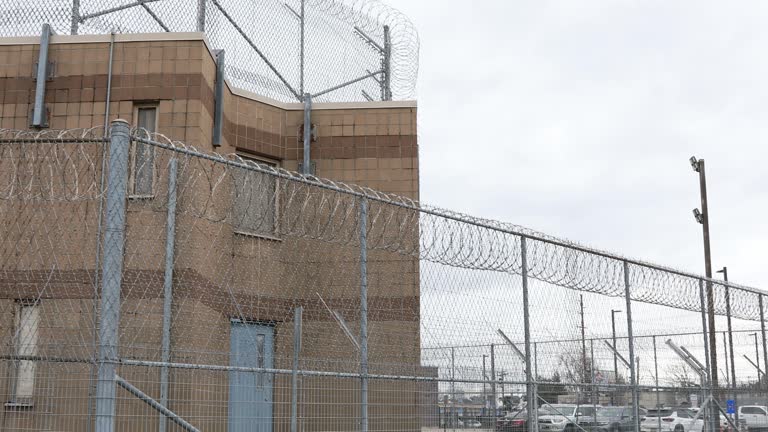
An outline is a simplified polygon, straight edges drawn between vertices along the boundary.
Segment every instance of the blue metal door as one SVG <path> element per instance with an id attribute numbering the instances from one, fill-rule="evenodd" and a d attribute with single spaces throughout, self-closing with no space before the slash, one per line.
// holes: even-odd
<path id="1" fill-rule="evenodd" d="M 230 371 L 229 384 L 228 432 L 272 432 L 273 375 L 260 372 L 250 372 Z M 231 324 L 230 347 L 230 365 L 238 367 L 267 368 L 273 368 L 274 336 L 274 329 L 270 326 L 232 320 Z"/>

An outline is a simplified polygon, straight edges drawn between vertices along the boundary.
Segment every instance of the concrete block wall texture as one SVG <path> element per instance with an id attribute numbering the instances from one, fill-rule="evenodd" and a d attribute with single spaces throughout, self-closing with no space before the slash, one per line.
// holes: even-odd
<path id="1" fill-rule="evenodd" d="M 305 307 L 302 368 L 357 372 L 357 355 L 316 294 L 341 313 L 355 334 L 359 328 L 359 244 L 336 244 L 290 235 L 270 237 L 237 234 L 232 220 L 233 174 L 207 161 L 180 162 L 174 291 L 171 361 L 228 365 L 230 319 L 237 317 L 275 326 L 275 368 L 289 368 L 293 341 L 293 307 Z M 212 147 L 215 59 L 201 34 L 117 35 L 115 40 L 110 101 L 106 103 L 110 44 L 108 36 L 53 36 L 50 52 L 55 72 L 45 86 L 50 129 L 103 127 L 108 106 L 108 122 L 121 117 L 135 126 L 137 106 L 153 105 L 158 109 L 157 132 L 205 152 L 232 153 L 268 160 L 295 171 L 304 154 L 299 132 L 303 117 L 302 104 L 283 104 L 225 85 L 222 147 Z M 17 229 L 1 243 L 0 333 L 6 354 L 12 354 L 16 300 L 41 297 L 40 354 L 93 358 L 94 293 L 98 198 L 76 202 L 20 202 L 0 209 L 0 219 Z M 316 104 L 311 117 L 318 135 L 311 152 L 319 176 L 419 199 L 415 103 Z M 159 361 L 162 317 L 162 298 L 167 182 L 168 151 L 156 151 L 155 198 L 128 200 L 120 341 L 122 356 Z M 370 355 L 371 373 L 413 373 L 420 368 L 418 261 L 413 255 L 373 250 L 369 255 Z M 0 429 L 84 430 L 87 425 L 93 381 L 91 365 L 39 362 L 32 408 L 0 410 Z M 36 38 L 0 39 L 0 128 L 28 129 L 34 94 L 34 71 L 39 48 Z M 227 430 L 228 373 L 172 370 L 169 407 L 205 430 Z M 303 430 L 356 430 L 359 426 L 359 380 L 332 378 L 303 378 L 301 400 Z M 371 430 L 418 430 L 420 397 L 414 383 L 371 382 Z M 158 416 L 135 398 L 118 389 L 119 428 L 156 430 Z M 275 376 L 273 430 L 289 430 L 290 380 L 285 376 Z M 118 373 L 154 397 L 159 397 L 159 369 L 121 366 Z M 0 391 L 11 397 L 14 375 L 13 362 L 1 362 Z M 101 166 L 100 146 L 92 145 L 86 150 L 94 167 Z M 279 212 L 302 211 L 278 199 Z M 98 168 L 82 168 L 82 172 L 98 176 Z M 17 248 L 47 241 L 50 246 Z M 0 179 L 5 175 L 8 161 L 3 161 Z M 417 246 L 418 231 L 409 234 Z M 278 184 L 278 198 L 285 190 Z"/>

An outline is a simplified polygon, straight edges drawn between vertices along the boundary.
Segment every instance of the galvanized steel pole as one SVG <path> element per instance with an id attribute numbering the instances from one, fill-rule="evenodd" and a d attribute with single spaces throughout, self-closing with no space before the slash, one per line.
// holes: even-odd
<path id="1" fill-rule="evenodd" d="M 383 26 L 384 32 L 384 40 L 382 68 L 384 72 L 383 76 L 380 82 L 382 89 L 382 100 L 389 101 L 387 100 L 392 100 L 391 83 L 391 38 L 389 25 Z"/>
<path id="2" fill-rule="evenodd" d="M 299 16 L 300 24 L 300 76 L 299 94 L 305 94 L 304 88 L 305 76 L 305 0 L 300 0 L 300 12 Z"/>
<path id="3" fill-rule="evenodd" d="M 197 32 L 205 32 L 205 26 L 206 4 L 206 0 L 198 0 L 197 15 Z"/>
<path id="4" fill-rule="evenodd" d="M 522 236 L 520 240 L 521 256 L 521 269 L 522 285 L 524 330 L 525 362 L 526 384 L 527 414 L 527 428 L 529 432 L 537 432 L 536 428 L 537 411 L 536 407 L 538 402 L 534 391 L 534 384 L 533 369 L 531 363 L 531 357 L 530 316 L 529 301 L 528 282 L 527 239 Z"/>
<path id="5" fill-rule="evenodd" d="M 726 312 L 727 316 L 727 331 L 729 343 L 730 370 L 731 376 L 731 387 L 733 395 L 732 396 L 735 403 L 738 399 L 736 379 L 735 360 L 732 325 L 732 318 L 730 288 L 728 284 L 728 276 L 727 267 L 723 267 L 723 269 L 717 272 L 723 273 L 723 277 L 726 284 L 725 285 Z M 736 424 L 738 424 L 738 409 L 735 413 Z"/>
<path id="6" fill-rule="evenodd" d="M 304 115 L 303 138 L 303 157 L 302 174 L 307 175 L 312 174 L 311 169 L 310 145 L 311 143 L 311 120 L 312 96 L 308 93 L 304 93 Z"/>
<path id="7" fill-rule="evenodd" d="M 628 338 L 630 373 L 630 380 L 632 388 L 632 397 L 633 423 L 635 432 L 640 432 L 639 405 L 638 385 L 635 361 L 633 329 L 631 306 L 630 277 L 629 272 L 629 264 L 624 260 L 624 271 L 625 293 L 626 309 Z"/>
<path id="8" fill-rule="evenodd" d="M 225 52 L 223 49 L 217 51 L 215 55 L 216 59 L 216 74 L 214 86 L 214 112 L 212 138 L 212 145 L 215 147 L 222 145 L 223 121 L 224 121 L 223 112 L 223 105 L 225 74 Z"/>
<path id="9" fill-rule="evenodd" d="M 70 33 L 72 35 L 77 35 L 78 33 L 80 18 L 80 0 L 72 0 L 71 22 Z"/>
<path id="10" fill-rule="evenodd" d="M 368 432 L 368 339 L 368 318 L 367 287 L 368 283 L 367 278 L 367 224 L 368 204 L 365 198 L 360 201 L 360 306 L 361 310 L 360 325 L 361 384 L 361 432 Z M 304 156 L 306 161 L 307 155 Z"/>
<path id="11" fill-rule="evenodd" d="M 491 343 L 490 348 L 490 362 L 491 384 L 491 392 L 492 396 L 491 401 L 494 419 L 496 415 L 496 397 L 495 362 L 495 345 Z"/>
<path id="12" fill-rule="evenodd" d="M 123 120 L 117 120 L 112 123 L 110 135 L 109 166 L 106 205 L 106 222 L 103 253 L 101 306 L 100 304 L 98 374 L 96 397 L 96 432 L 114 432 L 115 416 L 116 366 L 119 359 L 118 346 L 120 311 L 120 296 L 124 259 L 124 248 L 126 221 L 126 204 L 129 150 L 130 143 L 129 124 Z"/>
<path id="13" fill-rule="evenodd" d="M 299 307 L 294 310 L 294 343 L 293 352 L 292 383 L 291 406 L 291 419 L 290 428 L 291 432 L 298 432 L 298 424 L 297 420 L 298 416 L 298 379 L 299 357 L 301 349 L 302 321 L 303 308 Z"/>
<path id="14" fill-rule="evenodd" d="M 171 338 L 171 322 L 173 291 L 173 277 L 175 234 L 175 229 L 177 194 L 177 158 L 172 158 L 169 165 L 168 180 L 168 196 L 166 230 L 166 239 L 163 306 L 162 341 L 162 362 L 170 362 Z M 167 408 L 169 395 L 169 369 L 166 365 L 161 368 L 160 389 L 160 404 Z M 159 420 L 159 432 L 165 432 L 167 427 L 167 420 L 165 416 L 161 416 Z"/>
<path id="15" fill-rule="evenodd" d="M 764 365 L 765 363 L 764 371 L 768 372 L 768 346 L 766 346 L 766 334 L 765 321 L 763 301 L 763 295 L 758 296 L 760 312 L 761 330 L 762 340 L 764 359 Z M 765 380 L 768 386 L 768 379 Z"/>
<path id="16" fill-rule="evenodd" d="M 48 77 L 48 64 L 49 46 L 52 33 L 50 25 L 46 22 L 42 27 L 41 39 L 40 39 L 36 77 L 34 101 L 31 126 L 38 128 L 47 127 L 44 102 L 45 103 L 46 84 Z"/>
<path id="17" fill-rule="evenodd" d="M 652 338 L 654 358 L 654 367 L 656 394 L 656 408 L 660 408 L 661 406 L 660 402 L 659 383 L 658 360 L 657 353 L 656 337 L 655 334 Z M 657 416 L 657 429 L 661 432 L 661 416 Z"/>

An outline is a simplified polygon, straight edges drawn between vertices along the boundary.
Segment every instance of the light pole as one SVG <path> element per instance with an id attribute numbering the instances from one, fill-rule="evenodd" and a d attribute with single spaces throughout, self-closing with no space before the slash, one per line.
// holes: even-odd
<path id="1" fill-rule="evenodd" d="M 709 223 L 709 219 L 706 184 L 705 163 L 703 159 L 699 160 L 693 155 L 689 160 L 694 171 L 698 173 L 700 189 L 701 211 L 694 209 L 693 212 L 696 221 L 702 224 L 703 230 L 704 253 L 705 257 L 705 275 L 707 279 L 706 287 L 708 322 L 708 328 L 711 384 L 713 393 L 717 394 L 718 382 L 717 351 L 714 304 L 714 295 L 711 281 L 712 277 L 711 252 L 710 244 Z M 717 428 L 719 428 L 719 417 L 714 415 Z"/>
<path id="2" fill-rule="evenodd" d="M 757 380 L 758 386 L 760 385 L 761 373 L 759 366 L 760 362 L 759 358 L 758 341 L 758 333 L 754 332 L 756 333 L 751 333 L 748 335 L 754 336 L 754 341 L 756 357 L 756 363 L 757 375 Z"/>
<path id="3" fill-rule="evenodd" d="M 616 338 L 615 314 L 621 312 L 621 310 L 617 310 L 611 309 L 612 336 L 612 341 L 614 349 L 617 349 L 616 344 L 617 343 Z M 618 384 L 618 369 L 617 358 L 615 350 L 613 354 L 614 372 L 614 384 Z M 616 390 L 614 389 L 611 393 L 611 404 L 615 406 L 615 396 Z"/>

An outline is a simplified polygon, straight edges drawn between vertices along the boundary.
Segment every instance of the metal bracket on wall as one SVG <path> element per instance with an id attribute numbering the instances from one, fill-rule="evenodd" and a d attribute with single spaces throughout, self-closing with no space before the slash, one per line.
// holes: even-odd
<path id="1" fill-rule="evenodd" d="M 223 117 L 223 102 L 224 86 L 225 72 L 224 68 L 225 62 L 225 50 L 215 50 L 216 64 L 216 72 L 214 94 L 214 118 L 212 144 L 217 147 L 221 145 Z"/>
<path id="2" fill-rule="evenodd" d="M 49 24 L 45 23 L 42 27 L 42 31 L 39 49 L 39 55 L 36 70 L 36 81 L 34 102 L 31 123 L 31 127 L 40 128 L 48 127 L 47 117 L 47 110 L 44 105 L 45 99 L 46 82 L 49 78 L 49 74 L 54 68 L 50 67 L 48 59 L 50 40 L 53 33 Z"/>

